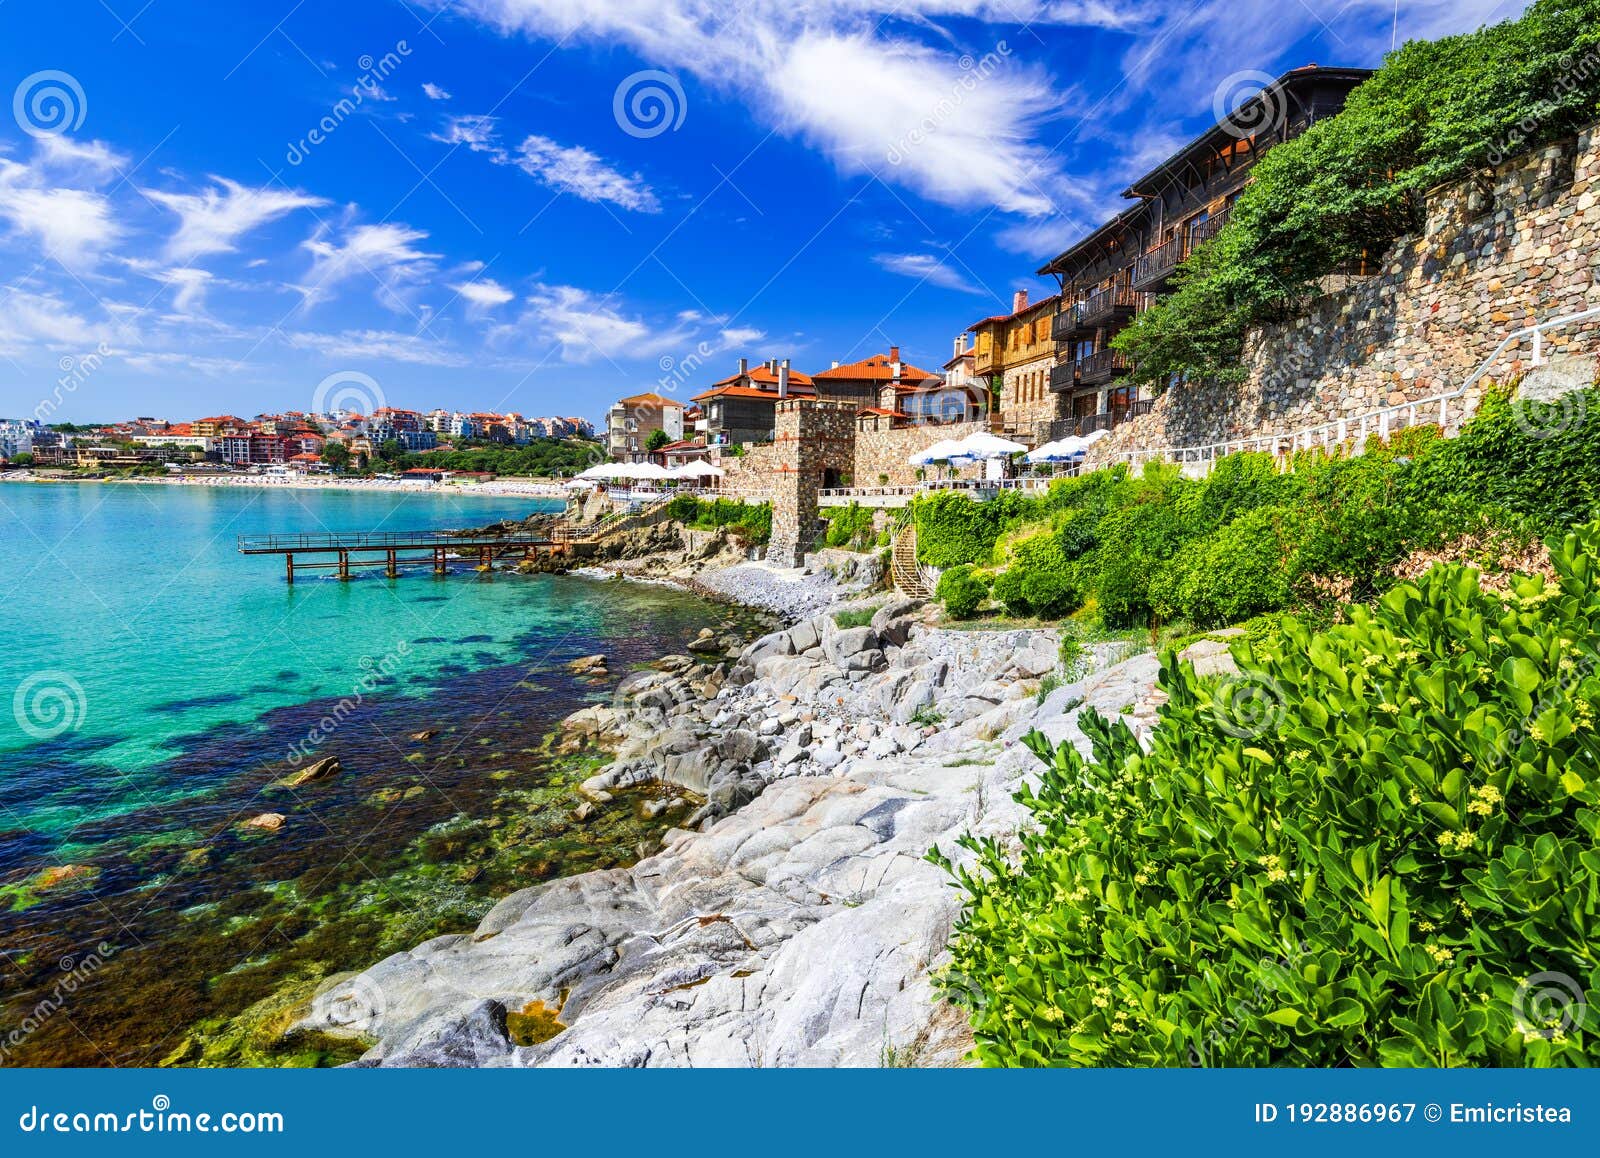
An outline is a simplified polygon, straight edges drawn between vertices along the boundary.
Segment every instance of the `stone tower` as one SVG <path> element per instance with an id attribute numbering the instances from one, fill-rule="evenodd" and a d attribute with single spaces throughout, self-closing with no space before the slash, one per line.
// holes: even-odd
<path id="1" fill-rule="evenodd" d="M 856 428 L 856 404 L 790 398 L 776 404 L 775 439 L 778 461 L 772 487 L 772 534 L 766 558 L 778 566 L 798 567 L 822 528 L 818 513 L 818 490 L 848 485 L 853 468 Z"/>

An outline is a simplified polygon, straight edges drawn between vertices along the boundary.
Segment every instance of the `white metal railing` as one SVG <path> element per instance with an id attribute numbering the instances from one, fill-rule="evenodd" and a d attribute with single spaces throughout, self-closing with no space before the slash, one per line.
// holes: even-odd
<path id="1" fill-rule="evenodd" d="M 1145 448 L 1121 452 L 1098 465 L 1102 467 L 1123 462 L 1136 466 L 1152 461 L 1174 461 L 1182 465 L 1196 465 L 1208 470 L 1220 457 L 1249 450 L 1265 451 L 1275 457 L 1303 450 L 1351 445 L 1360 454 L 1373 433 L 1386 440 L 1391 431 L 1417 425 L 1419 416 L 1426 416 L 1437 406 L 1437 425 L 1448 434 L 1453 420 L 1457 425 L 1469 417 L 1473 402 L 1471 391 L 1507 350 L 1530 338 L 1532 346 L 1531 368 L 1544 365 L 1544 333 L 1587 321 L 1600 320 L 1600 306 L 1525 327 L 1508 334 L 1463 383 L 1461 387 L 1453 391 L 1307 427 L 1285 434 L 1272 434 L 1186 447 Z"/>
<path id="2" fill-rule="evenodd" d="M 895 486 L 829 488 L 817 491 L 820 499 L 866 499 L 904 497 L 908 498 L 938 490 L 979 491 L 1022 490 L 1046 488 L 1054 476 L 1038 475 L 999 479 L 966 479 L 928 480 L 914 484 Z"/>

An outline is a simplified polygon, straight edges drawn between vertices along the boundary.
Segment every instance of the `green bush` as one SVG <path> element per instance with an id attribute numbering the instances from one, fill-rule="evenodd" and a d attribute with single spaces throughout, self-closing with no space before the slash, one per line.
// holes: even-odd
<path id="1" fill-rule="evenodd" d="M 1039 789 L 1018 794 L 1036 821 L 1016 857 L 999 840 L 962 839 L 977 864 L 953 870 L 967 900 L 952 945 L 949 993 L 968 1005 L 984 1064 L 1315 1066 L 1583 1065 L 1600 1063 L 1600 1010 L 1580 1002 L 1552 1008 L 1529 994 L 1553 974 L 1574 992 L 1600 990 L 1594 943 L 1600 889 L 1600 737 L 1593 728 L 1600 694 L 1600 523 L 1552 550 L 1558 580 L 1519 576 L 1506 597 L 1483 592 L 1472 569 L 1443 564 L 1320 634 L 1286 618 L 1275 640 L 1234 646 L 1243 675 L 1200 678 L 1168 652 L 1159 683 L 1168 695 L 1146 753 L 1126 726 L 1085 712 L 1094 761 L 1034 734 L 1026 742 L 1047 765 Z"/>
<path id="2" fill-rule="evenodd" d="M 853 503 L 843 508 L 834 508 L 824 514 L 828 525 L 825 538 L 826 546 L 837 548 L 850 547 L 860 550 L 869 546 L 873 540 L 872 526 L 874 511 Z"/>
<path id="3" fill-rule="evenodd" d="M 941 575 L 934 595 L 944 606 L 947 614 L 956 619 L 967 619 L 973 616 L 988 595 L 988 583 L 985 577 L 969 565 L 961 565 L 948 569 Z"/>
<path id="4" fill-rule="evenodd" d="M 1004 491 L 987 501 L 980 502 L 954 491 L 937 491 L 916 499 L 911 510 L 916 523 L 919 561 L 938 567 L 951 567 L 965 563 L 987 564 L 999 537 L 1036 514 L 1037 502 L 1014 491 Z"/>
<path id="5" fill-rule="evenodd" d="M 1189 544 L 1157 573 L 1151 584 L 1150 599 L 1154 610 L 1161 619 L 1183 619 L 1203 628 L 1232 624 L 1264 612 L 1284 609 L 1291 602 L 1289 528 L 1295 520 L 1286 508 L 1255 509 L 1209 536 Z"/>
<path id="6" fill-rule="evenodd" d="M 1032 614 L 1032 607 L 1023 593 L 1024 572 L 1018 567 L 1013 566 L 995 577 L 991 592 L 993 598 L 1003 606 L 1007 614 L 1016 617 L 1026 617 Z"/>
<path id="7" fill-rule="evenodd" d="M 728 526 L 740 528 L 751 543 L 763 544 L 769 541 L 771 530 L 771 506 L 766 503 L 746 503 L 739 500 L 719 498 L 712 500 L 703 500 L 691 495 L 680 495 L 668 500 L 667 516 L 690 527 L 705 530 Z"/>

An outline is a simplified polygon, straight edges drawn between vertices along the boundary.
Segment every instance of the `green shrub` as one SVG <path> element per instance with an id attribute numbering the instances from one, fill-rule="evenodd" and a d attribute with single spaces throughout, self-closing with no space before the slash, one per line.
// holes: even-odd
<path id="1" fill-rule="evenodd" d="M 988 583 L 985 577 L 969 565 L 961 565 L 948 569 L 941 575 L 934 595 L 944 606 L 947 614 L 956 619 L 967 619 L 973 616 L 988 595 Z"/>
<path id="2" fill-rule="evenodd" d="M 853 503 L 843 508 L 834 508 L 823 514 L 828 524 L 825 540 L 828 547 L 864 549 L 872 543 L 873 510 Z"/>
<path id="3" fill-rule="evenodd" d="M 1036 514 L 1036 501 L 1013 491 L 1004 491 L 987 501 L 979 502 L 959 492 L 937 491 L 914 500 L 912 511 L 916 523 L 919 560 L 936 567 L 951 567 L 966 563 L 985 564 L 989 562 L 996 542 L 1003 533 Z"/>
<path id="4" fill-rule="evenodd" d="M 749 541 L 755 544 L 763 544 L 769 541 L 771 529 L 771 506 L 766 503 L 747 503 L 734 499 L 703 500 L 691 495 L 680 495 L 668 500 L 667 516 L 695 529 L 713 529 L 726 526 L 736 527 L 742 530 Z"/>
<path id="5" fill-rule="evenodd" d="M 845 629 L 869 625 L 876 611 L 874 607 L 847 609 L 836 612 L 833 618 L 837 627 Z"/>
<path id="6" fill-rule="evenodd" d="M 1323 1066 L 1580 1065 L 1600 1063 L 1600 1009 L 1580 1002 L 1552 1009 L 1528 992 L 1556 974 L 1575 992 L 1600 990 L 1593 934 L 1600 897 L 1600 739 L 1593 726 L 1600 697 L 1600 523 L 1552 550 L 1558 581 L 1519 576 L 1506 597 L 1483 592 L 1470 568 L 1444 564 L 1320 634 L 1286 617 L 1275 640 L 1234 646 L 1242 676 L 1201 678 L 1167 654 L 1159 683 L 1169 697 L 1145 753 L 1127 726 L 1084 712 L 1094 762 L 1034 734 L 1026 742 L 1047 766 L 1038 790 L 1018 794 L 1035 819 L 1017 858 L 999 840 L 964 838 L 977 863 L 954 871 L 967 900 L 952 945 L 949 993 L 969 1006 L 984 1064 Z"/>
<path id="7" fill-rule="evenodd" d="M 1231 624 L 1261 613 L 1287 608 L 1291 600 L 1288 529 L 1294 518 L 1284 507 L 1255 509 L 1209 536 L 1188 545 L 1158 572 L 1151 584 L 1151 604 L 1161 619 L 1182 618 L 1204 628 Z"/>
<path id="8" fill-rule="evenodd" d="M 1013 566 L 995 577 L 991 593 L 994 599 L 1002 605 L 1009 616 L 1024 617 L 1032 615 L 1032 608 L 1022 591 L 1024 574 L 1019 567 Z"/>

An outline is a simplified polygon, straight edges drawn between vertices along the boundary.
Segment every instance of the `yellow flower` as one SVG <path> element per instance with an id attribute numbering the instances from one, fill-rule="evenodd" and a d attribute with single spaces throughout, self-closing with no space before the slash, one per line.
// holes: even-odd
<path id="1" fill-rule="evenodd" d="M 1445 947 L 1429 943 L 1423 947 L 1436 964 L 1443 965 L 1448 964 L 1453 961 L 1454 957 L 1453 951 Z"/>

